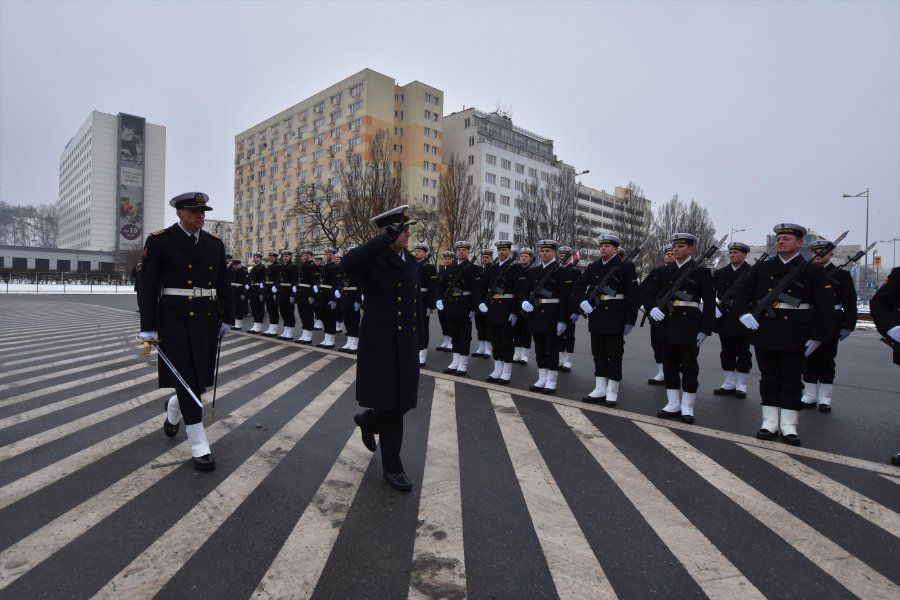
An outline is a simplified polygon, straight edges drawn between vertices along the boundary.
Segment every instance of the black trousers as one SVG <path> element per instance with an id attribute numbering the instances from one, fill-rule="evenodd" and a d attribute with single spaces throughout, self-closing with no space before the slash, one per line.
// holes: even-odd
<path id="1" fill-rule="evenodd" d="M 752 355 L 750 349 L 750 341 L 749 336 L 739 335 L 730 335 L 720 334 L 721 351 L 720 352 L 720 360 L 721 366 L 724 371 L 737 371 L 743 373 L 749 373 L 752 367 Z"/>
<path id="2" fill-rule="evenodd" d="M 404 471 L 400 455 L 403 438 L 403 417 L 407 410 L 383 410 L 370 408 L 363 411 L 362 418 L 368 426 L 372 427 L 379 436 L 378 441 L 381 451 L 383 470 L 390 473 L 399 473 Z"/>
<path id="3" fill-rule="evenodd" d="M 295 327 L 296 322 L 294 311 L 294 304 L 290 302 L 281 302 L 278 304 L 284 327 Z"/>
<path id="4" fill-rule="evenodd" d="M 490 341 L 492 345 L 492 356 L 494 360 L 505 362 L 512 362 L 515 350 L 514 339 L 514 327 L 508 323 L 496 324 L 488 323 L 487 325 L 489 332 Z"/>
<path id="5" fill-rule="evenodd" d="M 531 348 L 532 338 L 530 328 L 529 329 L 527 318 L 520 316 L 514 328 L 514 346 L 530 349 Z"/>
<path id="6" fill-rule="evenodd" d="M 679 389 L 689 393 L 696 393 L 698 389 L 698 383 L 699 367 L 697 359 L 699 352 L 699 347 L 694 343 L 688 344 L 663 344 L 663 368 L 665 385 L 666 389 Z"/>
<path id="7" fill-rule="evenodd" d="M 325 334 L 336 334 L 336 311 L 332 309 L 326 304 L 323 306 L 319 306 L 315 313 L 322 322 L 323 326 L 323 330 Z"/>
<path id="8" fill-rule="evenodd" d="M 235 316 L 238 321 L 244 319 L 247 315 L 247 299 L 246 295 L 238 293 L 238 288 L 234 288 L 235 294 Z M 241 292 L 246 291 L 241 288 L 240 289 Z"/>
<path id="9" fill-rule="evenodd" d="M 268 315 L 270 325 L 277 325 L 280 319 L 279 312 L 279 306 L 273 294 L 267 291 L 264 295 L 266 311 Z"/>
<path id="10" fill-rule="evenodd" d="M 450 331 L 449 326 L 447 322 L 447 317 L 443 311 L 438 311 L 438 318 L 442 334 L 442 335 L 446 336 L 450 336 Z"/>
<path id="11" fill-rule="evenodd" d="M 560 346 L 560 350 L 566 352 L 573 353 L 575 344 L 575 324 L 570 319 L 567 323 L 567 329 L 561 337 Z"/>
<path id="12" fill-rule="evenodd" d="M 611 335 L 591 333 L 591 350 L 593 355 L 596 377 L 605 377 L 614 381 L 622 381 L 622 364 L 624 352 L 624 336 L 620 334 Z"/>
<path id="13" fill-rule="evenodd" d="M 430 317 L 426 309 L 421 309 L 421 317 L 423 322 L 423 326 L 419 331 L 419 350 L 424 350 L 428 348 L 429 340 Z"/>
<path id="14" fill-rule="evenodd" d="M 351 308 L 343 310 L 342 312 L 345 334 L 352 337 L 359 337 L 360 317 L 360 312 Z"/>
<path id="15" fill-rule="evenodd" d="M 557 372 L 559 364 L 559 349 L 560 341 L 555 332 L 532 332 L 535 350 L 535 357 L 538 368 L 546 368 Z"/>
<path id="16" fill-rule="evenodd" d="M 182 417 L 186 426 L 202 422 L 202 410 L 180 383 L 176 382 L 175 390 L 177 397 Z M 198 399 L 202 399 L 200 394 L 194 390 Z M 189 383 L 193 389 L 193 384 Z"/>
<path id="17" fill-rule="evenodd" d="M 775 406 L 790 410 L 801 410 L 801 398 L 803 390 L 802 379 L 804 364 L 803 351 L 786 351 L 763 348 L 755 346 L 758 367 L 761 373 L 760 387 L 761 404 L 765 406 Z"/>
<path id="18" fill-rule="evenodd" d="M 265 302 L 261 299 L 262 291 L 251 286 L 250 295 L 250 310 L 254 323 L 263 323 L 265 316 Z"/>
<path id="19" fill-rule="evenodd" d="M 654 355 L 654 359 L 657 364 L 663 363 L 663 348 L 662 344 L 659 340 L 659 335 L 657 327 L 650 326 L 650 332 L 651 344 Z"/>
<path id="20" fill-rule="evenodd" d="M 297 311 L 300 317 L 302 329 L 312 331 L 314 327 L 314 323 L 315 317 L 313 305 L 309 303 L 309 297 L 299 297 L 297 305 Z"/>
<path id="21" fill-rule="evenodd" d="M 803 381 L 810 383 L 820 383 L 833 384 L 835 375 L 836 365 L 835 359 L 837 354 L 839 341 L 837 337 L 832 339 L 825 341 L 811 355 L 805 359 L 805 364 L 803 372 Z"/>
<path id="22" fill-rule="evenodd" d="M 469 355 L 472 337 L 472 324 L 468 316 L 460 318 L 447 317 L 447 321 L 449 330 L 449 334 L 452 340 L 453 352 L 463 355 Z"/>
<path id="23" fill-rule="evenodd" d="M 480 311 L 476 311 L 474 318 L 475 327 L 478 341 L 490 341 L 489 332 L 486 318 Z"/>

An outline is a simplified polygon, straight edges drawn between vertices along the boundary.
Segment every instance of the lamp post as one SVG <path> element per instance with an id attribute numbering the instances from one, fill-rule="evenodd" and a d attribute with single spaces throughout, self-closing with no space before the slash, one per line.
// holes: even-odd
<path id="1" fill-rule="evenodd" d="M 879 240 L 878 243 L 892 243 L 893 247 L 892 260 L 891 267 L 894 268 L 896 267 L 896 242 L 900 240 L 900 235 L 892 239 L 883 240 Z"/>
<path id="2" fill-rule="evenodd" d="M 869 187 L 865 191 L 854 195 L 844 194 L 841 196 L 844 198 L 855 198 L 866 197 L 866 224 L 865 247 L 869 247 Z M 864 278 L 864 286 L 863 297 L 866 304 L 868 303 L 869 291 L 868 293 L 869 270 L 868 253 L 865 257 Z"/>
<path id="3" fill-rule="evenodd" d="M 747 230 L 743 229 L 739 229 L 731 228 L 731 231 L 729 239 L 729 243 L 730 245 L 733 241 L 733 234 L 736 233 L 740 232 L 744 232 Z"/>

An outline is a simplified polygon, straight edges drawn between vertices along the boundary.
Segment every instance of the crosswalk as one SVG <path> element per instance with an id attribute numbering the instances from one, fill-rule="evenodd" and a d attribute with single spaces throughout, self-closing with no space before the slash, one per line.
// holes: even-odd
<path id="1" fill-rule="evenodd" d="M 658 419 L 423 371 L 418 408 L 406 415 L 403 460 L 415 490 L 403 495 L 381 482 L 380 457 L 365 450 L 354 425 L 355 357 L 242 334 L 228 335 L 222 345 L 215 421 L 206 427 L 218 467 L 212 474 L 191 468 L 183 431 L 172 440 L 161 434 L 163 401 L 172 391 L 157 389 L 154 356 L 140 356 L 133 341 L 137 314 L 87 304 L 46 302 L 12 303 L 0 315 L 0 598 L 449 598 L 900 598 L 900 471 L 894 467 Z"/>

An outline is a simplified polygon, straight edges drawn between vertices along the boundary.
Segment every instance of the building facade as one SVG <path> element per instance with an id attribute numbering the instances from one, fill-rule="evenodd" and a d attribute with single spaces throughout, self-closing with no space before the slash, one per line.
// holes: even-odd
<path id="1" fill-rule="evenodd" d="M 391 78 L 369 69 L 365 69 L 236 135 L 235 141 L 234 196 L 234 236 L 232 249 L 234 256 L 248 259 L 254 252 L 285 248 L 294 249 L 306 244 L 302 217 L 291 216 L 298 193 L 313 183 L 335 194 L 341 194 L 341 171 L 346 168 L 348 153 L 357 153 L 365 162 L 370 156 L 370 144 L 377 131 L 383 130 L 390 136 L 393 162 L 402 174 L 407 201 L 416 200 L 436 206 L 443 145 L 443 91 L 417 81 L 401 86 Z"/>
<path id="2" fill-rule="evenodd" d="M 147 123 L 144 118 L 122 113 L 115 115 L 93 111 L 75 135 L 67 144 L 59 159 L 58 242 L 59 248 L 103 251 L 107 252 L 140 248 L 146 234 L 162 227 L 164 215 L 166 130 L 164 126 Z"/>
<path id="3" fill-rule="evenodd" d="M 220 238 L 223 242 L 227 252 L 231 252 L 233 241 L 233 222 L 229 221 L 213 219 L 206 219 L 203 228 L 207 232 Z"/>
<path id="4" fill-rule="evenodd" d="M 647 232 L 652 220 L 651 202 L 646 198 L 633 195 L 630 189 L 617 186 L 613 194 L 578 183 L 576 190 L 576 225 L 579 239 L 590 240 L 602 233 L 614 233 L 626 241 L 635 240 L 642 244 L 642 233 Z M 589 245 L 580 252 L 582 261 L 593 261 L 600 255 L 596 245 Z"/>

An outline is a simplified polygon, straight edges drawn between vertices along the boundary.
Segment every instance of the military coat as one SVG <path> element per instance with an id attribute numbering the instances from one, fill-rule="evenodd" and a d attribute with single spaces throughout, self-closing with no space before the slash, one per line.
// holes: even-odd
<path id="1" fill-rule="evenodd" d="M 291 262 L 283 265 L 280 272 L 280 277 L 278 285 L 277 298 L 278 303 L 283 304 L 289 303 L 294 297 L 295 291 L 299 282 L 299 278 L 300 270 L 298 266 L 295 262 Z"/>
<path id="2" fill-rule="evenodd" d="M 343 273 L 340 266 L 333 261 L 329 261 L 320 268 L 317 275 L 317 286 L 319 291 L 316 295 L 314 305 L 317 311 L 329 310 L 328 303 L 337 300 L 334 295 L 334 291 L 340 289 L 342 283 Z"/>
<path id="3" fill-rule="evenodd" d="M 296 296 L 298 305 L 302 306 L 310 303 L 308 299 L 315 297 L 312 287 L 317 284 L 319 268 L 311 259 L 304 262 L 301 261 L 300 268 L 299 282 L 297 288 L 297 292 Z"/>
<path id="4" fill-rule="evenodd" d="M 520 295 L 518 288 L 520 278 L 524 272 L 524 267 L 517 263 L 514 257 L 510 256 L 502 265 L 496 262 L 486 267 L 480 285 L 478 303 L 483 303 L 487 305 L 486 322 L 492 324 L 508 324 L 511 313 L 517 314 L 521 301 L 516 302 Z"/>
<path id="5" fill-rule="evenodd" d="M 477 293 L 480 271 L 475 264 L 467 260 L 461 261 L 456 260 L 446 267 L 438 291 L 438 299 L 443 300 L 445 317 L 453 319 L 468 318 L 470 312 L 474 311 L 476 305 L 474 301 Z"/>
<path id="6" fill-rule="evenodd" d="M 714 327 L 715 332 L 721 335 L 736 336 L 749 336 L 749 330 L 739 322 L 740 313 L 734 309 L 734 295 L 727 302 L 718 305 L 723 317 L 716 319 Z M 717 298 L 720 299 L 733 285 L 738 278 L 751 269 L 751 265 L 745 262 L 736 270 L 729 264 L 713 272 L 713 281 Z"/>
<path id="7" fill-rule="evenodd" d="M 870 300 L 870 306 L 871 314 L 878 332 L 887 338 L 887 332 L 894 327 L 900 325 L 900 267 L 895 267 Z M 900 367 L 900 343 L 893 343 L 893 362 Z"/>
<path id="8" fill-rule="evenodd" d="M 521 306 L 522 301 L 529 300 L 534 307 L 534 311 L 527 314 L 529 329 L 533 332 L 544 333 L 551 332 L 555 333 L 559 322 L 569 323 L 569 318 L 574 311 L 572 271 L 564 268 L 556 268 L 558 261 L 554 260 L 546 265 L 539 262 L 520 276 L 518 290 L 519 297 L 516 302 Z M 546 269 L 552 269 L 552 273 L 545 279 Z M 532 294 L 537 290 L 535 297 L 531 299 Z"/>
<path id="9" fill-rule="evenodd" d="M 852 331 L 856 328 L 857 314 L 857 296 L 853 280 L 849 273 L 842 269 L 838 269 L 835 265 L 829 263 L 825 267 L 826 275 L 831 283 L 834 300 L 834 319 L 831 337 L 838 337 L 842 328 Z"/>
<path id="10" fill-rule="evenodd" d="M 713 285 L 711 272 L 708 268 L 700 267 L 694 270 L 690 277 L 683 281 L 670 306 L 661 308 L 666 314 L 665 319 L 658 323 L 653 321 L 652 326 L 658 329 L 658 341 L 664 344 L 696 344 L 698 332 L 711 335 L 715 317 L 715 291 Z M 693 259 L 680 267 L 674 262 L 664 266 L 647 286 L 645 293 L 645 310 L 648 314 L 656 304 L 656 299 L 670 290 L 682 273 L 681 269 L 688 268 Z"/>
<path id="11" fill-rule="evenodd" d="M 588 299 L 595 289 L 611 270 L 616 270 L 604 287 L 595 297 L 592 303 L 594 309 L 589 318 L 589 332 L 604 335 L 623 335 L 625 324 L 635 325 L 640 300 L 635 265 L 630 261 L 625 261 L 617 254 L 604 264 L 599 258 L 588 266 L 586 270 L 580 274 L 574 285 L 576 306 Z"/>

